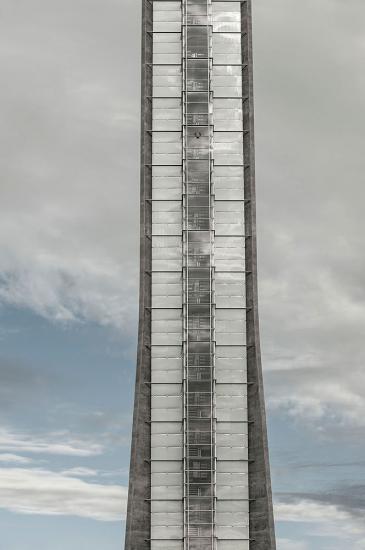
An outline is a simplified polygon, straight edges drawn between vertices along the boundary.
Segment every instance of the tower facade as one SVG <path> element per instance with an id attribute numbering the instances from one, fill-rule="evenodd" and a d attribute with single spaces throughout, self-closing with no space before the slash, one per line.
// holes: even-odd
<path id="1" fill-rule="evenodd" d="M 143 0 L 142 66 L 141 193 L 140 306 L 137 368 L 125 550 L 275 550 L 275 543 L 258 325 L 257 294 L 251 14 L 251 2 L 239 0 Z"/>

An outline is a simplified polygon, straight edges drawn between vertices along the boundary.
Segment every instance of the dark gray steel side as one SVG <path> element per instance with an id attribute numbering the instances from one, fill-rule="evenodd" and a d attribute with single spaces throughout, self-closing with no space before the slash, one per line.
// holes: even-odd
<path id="1" fill-rule="evenodd" d="M 248 431 L 249 453 L 249 479 L 250 515 L 249 519 L 250 535 L 250 550 L 275 550 L 276 546 L 272 502 L 272 498 L 265 407 L 260 348 L 257 283 L 256 209 L 255 182 L 254 121 L 253 86 L 252 24 L 251 0 L 242 2 L 242 30 L 243 68 L 243 117 L 245 134 L 244 139 L 245 177 L 245 210 L 246 244 L 246 280 L 248 379 L 248 417 L 250 422 Z"/>
<path id="2" fill-rule="evenodd" d="M 152 248 L 151 244 L 152 222 L 152 207 L 151 203 L 152 185 L 152 139 L 151 135 L 152 121 L 152 33 L 152 3 L 144 0 L 142 10 L 142 79 L 141 102 L 141 157 L 140 222 L 140 273 L 138 342 L 132 441 L 129 481 L 129 490 L 126 527 L 125 550 L 146 550 L 150 548 L 151 523 L 150 519 L 151 473 L 151 428 L 150 424 L 151 400 L 151 266 Z"/>

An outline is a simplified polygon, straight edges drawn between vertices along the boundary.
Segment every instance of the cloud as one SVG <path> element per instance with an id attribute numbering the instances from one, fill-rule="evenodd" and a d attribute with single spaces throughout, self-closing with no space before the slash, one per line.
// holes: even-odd
<path id="1" fill-rule="evenodd" d="M 280 0 L 274 4 L 264 0 L 254 4 L 257 180 L 260 304 L 263 362 L 267 375 L 266 393 L 271 407 L 317 427 L 326 424 L 345 434 L 351 429 L 365 424 L 365 353 L 363 341 L 365 321 L 364 258 L 365 238 L 363 217 L 365 160 L 362 150 L 365 115 L 362 107 L 365 90 L 365 78 L 358 70 L 364 51 L 363 32 L 359 23 L 365 16 L 365 3 L 354 2 L 350 5 L 330 0 L 320 3 L 310 0 L 304 4 L 290 0 Z M 300 24 L 310 17 L 310 27 Z M 336 40 L 340 28 L 342 40 Z"/>
<path id="2" fill-rule="evenodd" d="M 13 512 L 26 514 L 63 515 L 81 517 L 102 521 L 120 521 L 126 512 L 127 489 L 121 486 L 90 483 L 72 476 L 41 469 L 0 468 L 0 507 Z"/>
<path id="3" fill-rule="evenodd" d="M 57 433 L 52 433 L 41 436 L 30 435 L 9 430 L 5 428 L 0 428 L 0 451 L 5 451 L 24 452 L 38 454 L 48 454 L 68 456 L 88 457 L 102 454 L 103 450 L 103 446 L 98 443 L 72 437 L 68 434 L 63 432 Z"/>
<path id="4" fill-rule="evenodd" d="M 6 105 L 0 136 L 2 152 L 2 194 L 0 222 L 0 302 L 30 309 L 49 319 L 62 322 L 90 321 L 126 330 L 130 325 L 131 318 L 136 318 L 138 234 L 138 180 L 139 174 L 138 137 L 138 75 L 139 52 L 138 20 L 133 2 L 124 2 L 122 21 L 120 4 L 112 0 L 101 3 L 94 0 L 90 3 L 65 1 L 51 6 L 43 0 L 35 0 L 31 8 L 6 0 L 2 7 L 4 30 L 1 36 L 3 77 L 7 83 L 0 92 L 2 105 Z M 123 33 L 123 19 L 130 33 Z"/>
<path id="5" fill-rule="evenodd" d="M 98 471 L 90 468 L 82 467 L 75 467 L 70 469 L 62 471 L 61 474 L 65 476 L 80 477 L 94 477 L 98 475 Z"/>
<path id="6" fill-rule="evenodd" d="M 365 487 L 361 485 L 343 485 L 327 491 L 308 493 L 286 494 L 278 494 L 278 501 L 275 505 L 275 517 L 277 522 L 287 522 L 301 524 L 311 524 L 311 531 L 312 536 L 329 537 L 340 540 L 339 548 L 343 548 L 344 539 L 348 539 L 353 544 L 352 548 L 364 548 L 365 532 L 364 516 L 365 512 Z"/>
<path id="7" fill-rule="evenodd" d="M 0 454 L 0 462 L 7 463 L 24 464 L 28 464 L 32 462 L 31 458 L 22 456 L 8 453 L 4 453 Z"/>
<path id="8" fill-rule="evenodd" d="M 299 542 L 289 539 L 280 538 L 278 539 L 277 540 L 277 546 L 278 550 L 309 550 L 309 547 L 303 542 Z"/>

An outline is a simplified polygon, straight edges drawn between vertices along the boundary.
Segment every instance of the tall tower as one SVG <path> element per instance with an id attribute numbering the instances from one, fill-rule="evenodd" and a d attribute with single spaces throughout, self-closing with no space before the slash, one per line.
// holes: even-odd
<path id="1" fill-rule="evenodd" d="M 140 308 L 138 353 L 125 550 L 275 550 L 275 541 L 260 353 L 257 298 L 251 7 L 250 0 L 143 0 L 142 67 Z"/>

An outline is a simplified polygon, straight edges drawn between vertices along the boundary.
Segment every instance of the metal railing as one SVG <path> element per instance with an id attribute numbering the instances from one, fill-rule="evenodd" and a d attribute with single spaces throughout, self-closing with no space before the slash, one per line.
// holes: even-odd
<path id="1" fill-rule="evenodd" d="M 211 79 L 212 65 L 212 32 L 211 27 L 212 13 L 211 0 L 182 0 L 183 79 L 182 93 L 183 177 L 183 291 L 184 337 L 183 341 L 184 373 L 183 393 L 184 415 L 184 550 L 214 550 L 216 546 L 215 526 L 216 468 L 215 428 L 214 298 L 213 278 L 214 222 L 214 196 L 212 192 L 212 155 L 213 135 Z M 197 254 L 199 243 L 199 231 L 205 244 L 209 242 L 209 250 Z"/>

